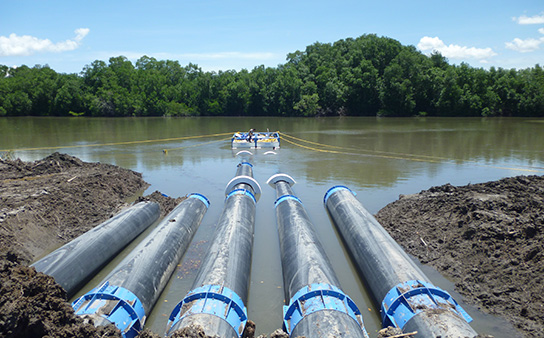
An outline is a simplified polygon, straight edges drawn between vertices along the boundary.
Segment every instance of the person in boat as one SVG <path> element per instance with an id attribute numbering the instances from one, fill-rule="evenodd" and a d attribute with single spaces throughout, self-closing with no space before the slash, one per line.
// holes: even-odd
<path id="1" fill-rule="evenodd" d="M 253 128 L 249 130 L 247 140 L 248 142 L 252 142 L 255 130 L 255 128 L 254 130 Z"/>

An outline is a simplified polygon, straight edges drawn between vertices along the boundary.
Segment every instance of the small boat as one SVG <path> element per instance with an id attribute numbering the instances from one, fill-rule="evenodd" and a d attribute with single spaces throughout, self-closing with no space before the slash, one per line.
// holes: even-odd
<path id="1" fill-rule="evenodd" d="M 271 148 L 276 149 L 280 147 L 280 132 L 259 132 L 251 130 L 248 132 L 238 132 L 233 135 L 231 142 L 232 149 L 243 148 Z"/>

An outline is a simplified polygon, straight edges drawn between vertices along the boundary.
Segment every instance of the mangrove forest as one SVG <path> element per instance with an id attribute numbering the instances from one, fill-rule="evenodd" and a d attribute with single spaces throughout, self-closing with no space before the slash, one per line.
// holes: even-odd
<path id="1" fill-rule="evenodd" d="M 306 47 L 304 51 L 296 51 L 287 55 L 286 62 L 275 67 L 256 66 L 253 70 L 206 72 L 193 63 L 183 66 L 177 61 L 156 59 L 145 55 L 133 63 L 124 56 L 111 57 L 108 62 L 97 60 L 85 66 L 79 74 L 57 73 L 46 65 L 11 67 L 0 65 L 0 116 L 105 116 L 109 117 L 142 116 L 453 116 L 544 116 L 544 71 L 539 64 L 527 69 L 475 68 L 467 64 L 453 65 L 440 53 L 435 52 L 428 56 L 420 52 L 413 46 L 405 46 L 392 38 L 364 35 L 328 43 L 315 43 Z"/>

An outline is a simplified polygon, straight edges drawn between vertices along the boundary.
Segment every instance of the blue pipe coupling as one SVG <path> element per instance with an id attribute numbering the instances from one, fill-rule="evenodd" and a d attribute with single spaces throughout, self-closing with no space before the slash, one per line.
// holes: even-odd
<path id="1" fill-rule="evenodd" d="M 210 205 L 210 201 L 203 195 L 198 193 L 191 193 L 186 196 L 188 198 L 195 198 L 200 200 L 205 204 L 208 209 Z"/>
<path id="2" fill-rule="evenodd" d="M 276 209 L 278 205 L 283 202 L 290 199 L 294 200 L 299 203 L 302 204 L 302 202 L 297 196 L 291 195 L 283 195 L 278 198 L 277 198 L 275 202 L 274 203 Z"/>
<path id="3" fill-rule="evenodd" d="M 192 290 L 187 295 L 182 301 L 178 303 L 170 315 L 167 327 L 167 331 L 179 321 L 186 317 L 197 314 L 208 314 L 216 316 L 226 321 L 234 330 L 241 337 L 247 321 L 247 310 L 241 298 L 232 290 L 226 287 L 218 285 L 205 285 Z"/>
<path id="4" fill-rule="evenodd" d="M 469 323 L 473 320 L 452 297 L 449 293 L 427 282 L 416 280 L 411 280 L 397 285 L 389 291 L 382 302 L 381 311 L 383 327 L 392 326 L 403 329 L 406 323 L 419 313 L 423 311 L 432 310 L 448 310 L 463 318 Z"/>
<path id="5" fill-rule="evenodd" d="M 257 200 L 254 194 L 249 191 L 250 190 L 244 189 L 234 189 L 226 196 L 225 200 L 228 200 L 231 196 L 240 194 L 249 196 L 253 201 L 255 203 L 257 203 Z"/>
<path id="6" fill-rule="evenodd" d="M 329 197 L 336 192 L 342 190 L 347 190 L 353 194 L 355 197 L 356 195 L 357 194 L 347 187 L 343 185 L 338 185 L 331 187 L 326 193 L 324 196 L 324 204 L 326 204 Z"/>
<path id="7" fill-rule="evenodd" d="M 143 328 L 145 320 L 145 311 L 141 302 L 132 292 L 124 288 L 112 285 L 107 281 L 105 283 L 82 296 L 73 302 L 72 306 L 76 314 L 80 316 L 100 316 L 112 323 L 121 331 L 123 337 L 128 338 L 136 337 Z"/>
<path id="8" fill-rule="evenodd" d="M 296 326 L 304 317 L 321 310 L 331 310 L 343 312 L 353 318 L 361 328 L 365 337 L 369 337 L 364 326 L 363 319 L 360 311 L 352 299 L 347 296 L 343 291 L 336 286 L 324 283 L 316 283 L 304 287 L 297 291 L 290 301 L 289 305 L 283 306 L 284 316 L 284 330 L 290 335 Z"/>

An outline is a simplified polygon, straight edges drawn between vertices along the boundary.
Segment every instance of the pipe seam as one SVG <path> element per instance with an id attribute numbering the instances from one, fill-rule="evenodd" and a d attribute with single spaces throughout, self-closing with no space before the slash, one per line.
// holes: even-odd
<path id="1" fill-rule="evenodd" d="M 347 190 L 353 194 L 354 196 L 358 195 L 356 193 L 347 187 L 343 185 L 336 185 L 327 190 L 327 191 L 324 196 L 324 204 L 326 204 L 329 197 L 336 192 L 342 190 Z"/>
<path id="2" fill-rule="evenodd" d="M 302 205 L 303 204 L 301 200 L 296 196 L 288 194 L 289 195 L 283 195 L 276 199 L 276 200 L 274 203 L 276 209 L 278 205 L 283 202 L 290 199 L 298 202 Z"/>
<path id="3" fill-rule="evenodd" d="M 231 196 L 236 195 L 246 195 L 252 198 L 253 202 L 257 204 L 257 200 L 255 196 L 249 190 L 245 189 L 235 189 L 230 192 L 225 199 L 225 201 L 229 199 Z"/>
<path id="4" fill-rule="evenodd" d="M 205 204 L 208 209 L 210 205 L 211 204 L 209 200 L 204 195 L 197 193 L 191 193 L 187 195 L 187 198 L 195 198 L 200 200 Z"/>
<path id="5" fill-rule="evenodd" d="M 225 195 L 229 195 L 227 194 L 232 191 L 237 185 L 242 184 L 247 184 L 253 189 L 255 197 L 258 201 L 261 194 L 261 188 L 257 181 L 252 177 L 251 176 L 243 175 L 238 175 L 229 181 L 225 189 Z"/>

